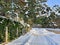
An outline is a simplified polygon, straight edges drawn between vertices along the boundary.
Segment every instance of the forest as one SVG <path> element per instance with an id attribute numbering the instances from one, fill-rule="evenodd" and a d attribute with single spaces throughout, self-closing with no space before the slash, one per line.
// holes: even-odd
<path id="1" fill-rule="evenodd" d="M 32 28 L 34 25 L 38 25 L 39 23 L 40 28 L 60 28 L 59 19 L 60 21 L 59 13 L 60 15 L 60 9 L 59 5 L 54 5 L 52 8 L 50 7 L 46 4 L 47 0 L 0 0 L 0 43 L 9 42 L 19 37 L 29 31 L 31 27 Z M 59 21 L 56 21 L 57 20 Z"/>

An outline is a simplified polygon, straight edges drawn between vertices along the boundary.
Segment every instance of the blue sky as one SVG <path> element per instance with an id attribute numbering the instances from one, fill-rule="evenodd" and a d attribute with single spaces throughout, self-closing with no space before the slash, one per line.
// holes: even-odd
<path id="1" fill-rule="evenodd" d="M 59 5 L 60 7 L 60 0 L 48 0 L 47 2 L 48 6 L 53 7 L 55 5 Z"/>

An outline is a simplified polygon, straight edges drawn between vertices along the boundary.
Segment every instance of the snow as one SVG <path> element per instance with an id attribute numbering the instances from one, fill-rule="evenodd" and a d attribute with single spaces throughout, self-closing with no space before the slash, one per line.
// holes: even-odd
<path id="1" fill-rule="evenodd" d="M 25 24 L 29 27 L 31 26 L 29 24 Z"/>
<path id="2" fill-rule="evenodd" d="M 26 11 L 25 14 L 28 14 L 28 11 Z"/>
<path id="3" fill-rule="evenodd" d="M 52 32 L 50 32 L 43 28 L 32 28 L 31 30 L 24 35 L 21 36 L 17 39 L 7 44 L 8 45 L 60 45 L 60 34 L 56 34 Z"/>
<path id="4" fill-rule="evenodd" d="M 36 16 L 37 18 L 41 16 L 39 15 Z"/>
<path id="5" fill-rule="evenodd" d="M 25 2 L 29 2 L 26 0 L 25 0 Z"/>
<path id="6" fill-rule="evenodd" d="M 41 36 L 42 35 L 50 34 L 50 32 L 45 29 L 39 29 L 39 28 L 35 28 L 35 29 L 34 28 L 30 32 L 33 35 L 34 34 L 34 35 L 40 35 Z M 35 29 L 37 29 L 35 30 Z M 39 31 L 38 31 L 39 30 Z"/>

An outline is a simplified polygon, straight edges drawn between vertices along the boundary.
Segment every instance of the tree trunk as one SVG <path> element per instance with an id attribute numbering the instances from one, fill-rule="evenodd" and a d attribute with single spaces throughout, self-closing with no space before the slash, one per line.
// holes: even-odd
<path id="1" fill-rule="evenodd" d="M 5 38 L 7 40 L 5 40 L 7 44 L 8 42 L 8 27 L 6 26 Z"/>
<path id="2" fill-rule="evenodd" d="M 17 26 L 17 31 L 16 35 L 18 38 L 18 28 Z"/>

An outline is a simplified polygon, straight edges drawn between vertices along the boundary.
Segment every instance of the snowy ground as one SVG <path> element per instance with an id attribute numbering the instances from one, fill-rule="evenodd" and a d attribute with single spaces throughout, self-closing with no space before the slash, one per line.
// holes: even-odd
<path id="1" fill-rule="evenodd" d="M 41 29 L 52 30 L 56 31 L 60 31 L 60 28 L 39 28 Z"/>
<path id="2" fill-rule="evenodd" d="M 7 44 L 8 45 L 60 45 L 60 34 L 56 34 L 52 32 L 50 32 L 43 28 L 32 28 L 32 30 L 24 35 L 21 36 L 17 39 Z"/>

